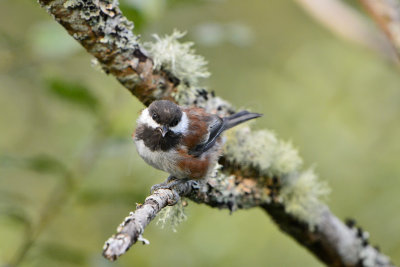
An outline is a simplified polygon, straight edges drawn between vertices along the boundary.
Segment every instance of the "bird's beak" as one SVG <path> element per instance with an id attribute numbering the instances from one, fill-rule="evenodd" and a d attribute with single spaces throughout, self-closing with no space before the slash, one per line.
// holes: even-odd
<path id="1" fill-rule="evenodd" d="M 166 137 L 165 136 L 169 130 L 168 126 L 164 126 L 166 125 L 162 126 L 162 128 L 160 127 L 157 129 L 161 132 L 162 136 L 162 137 Z"/>

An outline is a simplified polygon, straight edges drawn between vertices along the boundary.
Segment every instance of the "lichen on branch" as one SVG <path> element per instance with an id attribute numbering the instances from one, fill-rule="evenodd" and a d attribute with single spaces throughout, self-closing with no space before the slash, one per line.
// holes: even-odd
<path id="1" fill-rule="evenodd" d="M 186 33 L 174 30 L 172 34 L 161 37 L 155 33 L 153 36 L 156 41 L 144 43 L 144 46 L 153 60 L 154 64 L 154 69 L 159 70 L 157 71 L 163 70 L 171 72 L 171 74 L 180 79 L 185 85 L 197 86 L 200 79 L 207 78 L 211 75 L 206 68 L 207 62 L 202 56 L 196 54 L 193 48 L 194 42 L 180 42 L 179 39 L 183 38 Z"/>

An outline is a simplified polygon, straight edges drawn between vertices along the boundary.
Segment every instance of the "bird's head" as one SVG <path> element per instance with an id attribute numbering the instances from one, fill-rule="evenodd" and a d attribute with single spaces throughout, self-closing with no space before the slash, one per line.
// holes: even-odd
<path id="1" fill-rule="evenodd" d="M 142 111 L 142 113 L 138 121 L 140 123 L 145 124 L 153 130 L 158 131 L 162 138 L 163 138 L 169 134 L 173 134 L 178 135 L 183 134 L 187 131 L 188 125 L 188 120 L 186 114 L 182 111 L 180 107 L 172 102 L 167 100 L 159 100 L 151 103 L 149 107 Z"/>

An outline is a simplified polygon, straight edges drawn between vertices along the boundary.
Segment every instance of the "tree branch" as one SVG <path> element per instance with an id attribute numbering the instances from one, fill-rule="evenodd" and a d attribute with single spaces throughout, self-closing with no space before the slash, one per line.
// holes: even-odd
<path id="1" fill-rule="evenodd" d="M 222 180 L 215 176 L 202 181 L 190 181 L 178 185 L 174 188 L 179 196 L 188 198 L 198 203 L 203 203 L 213 207 L 226 208 L 232 211 L 238 208 L 249 208 L 257 206 L 268 205 L 269 199 L 264 196 L 261 186 L 255 186 L 255 181 L 250 179 L 245 179 L 240 183 L 236 185 L 235 180 L 233 176 L 226 179 Z M 138 206 L 135 212 L 131 212 L 129 216 L 125 218 L 118 228 L 116 234 L 107 240 L 103 249 L 103 256 L 111 260 L 115 260 L 119 256 L 123 254 L 134 244 L 139 240 L 143 240 L 142 236 L 144 229 L 155 217 L 160 211 L 170 203 L 176 203 L 178 200 L 170 189 L 159 189 L 145 199 L 144 204 Z M 234 207 L 235 203 L 239 203 L 242 207 Z M 229 198 L 222 197 L 229 194 Z"/>
<path id="2" fill-rule="evenodd" d="M 363 5 L 380 27 L 383 30 L 390 40 L 397 53 L 397 56 L 400 57 L 400 2 L 397 0 L 359 0 Z"/>
<path id="3" fill-rule="evenodd" d="M 68 32 L 71 36 L 75 39 L 91 54 L 100 62 L 103 69 L 107 74 L 111 74 L 117 78 L 119 82 L 141 101 L 147 105 L 156 99 L 169 97 L 179 81 L 176 80 L 165 72 L 153 71 L 153 62 L 140 47 L 138 43 L 138 38 L 132 33 L 133 23 L 129 21 L 123 16 L 118 7 L 113 5 L 113 1 L 103 1 L 95 0 L 91 1 L 71 0 L 39 0 L 39 2 Z"/>
<path id="4" fill-rule="evenodd" d="M 129 216 L 124 219 L 124 220 L 117 229 L 118 233 L 107 240 L 103 249 L 103 256 L 112 261 L 116 260 L 118 256 L 123 254 L 134 244 L 138 241 L 141 241 L 145 244 L 150 243 L 145 239 L 142 236 L 144 229 L 156 216 L 160 211 L 170 203 L 176 202 L 175 197 L 171 190 L 164 189 L 160 189 L 153 194 L 147 197 L 144 204 L 139 204 L 135 212 L 131 212 Z M 184 195 L 184 192 L 180 189 L 187 189 L 188 185 L 184 188 L 182 186 L 177 189 L 180 195 Z"/>
<path id="5" fill-rule="evenodd" d="M 211 177 L 198 182 L 192 181 L 176 186 L 177 193 L 199 203 L 203 203 L 213 207 L 226 208 L 232 210 L 260 207 L 268 213 L 283 231 L 290 235 L 322 261 L 331 266 L 392 266 L 388 258 L 367 243 L 366 233 L 354 227 L 348 227 L 332 214 L 321 200 L 327 192 L 325 184 L 320 182 L 311 170 L 301 170 L 302 160 L 290 144 L 282 141 L 269 131 L 252 131 L 247 127 L 231 129 L 226 135 L 227 139 L 223 156 Z M 117 78 L 130 92 L 147 105 L 153 100 L 162 98 L 174 101 L 181 105 L 196 105 L 223 116 L 234 112 L 233 106 L 196 85 L 197 78 L 207 76 L 203 69 L 204 61 L 201 57 L 194 55 L 190 44 L 176 41 L 181 35 L 177 33 L 163 39 L 158 36 L 156 44 L 148 44 L 150 55 L 144 50 L 138 39 L 132 32 L 133 24 L 124 17 L 116 4 L 116 0 L 39 0 L 40 4 L 91 54 L 97 58 L 104 70 Z M 146 198 L 144 203 L 126 218 L 118 229 L 118 233 L 109 239 L 104 246 L 103 255 L 109 259 L 114 260 L 125 252 L 138 240 L 146 241 L 142 236 L 144 229 L 164 206 L 177 200 L 171 190 L 161 189 Z"/>
<path id="6" fill-rule="evenodd" d="M 295 1 L 316 20 L 335 34 L 347 40 L 369 48 L 377 52 L 387 59 L 396 63 L 398 63 L 398 59 L 395 51 L 385 36 L 378 30 L 371 26 L 367 19 L 359 12 L 341 0 L 297 0 Z M 375 0 L 369 1 L 374 2 Z"/>

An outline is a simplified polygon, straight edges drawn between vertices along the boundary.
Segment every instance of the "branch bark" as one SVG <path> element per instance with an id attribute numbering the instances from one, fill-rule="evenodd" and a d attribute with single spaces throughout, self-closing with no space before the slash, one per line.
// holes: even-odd
<path id="1" fill-rule="evenodd" d="M 141 241 L 145 244 L 150 244 L 142 235 L 146 226 L 153 220 L 160 211 L 170 203 L 173 203 L 177 201 L 171 190 L 161 189 L 147 197 L 144 203 L 136 206 L 138 206 L 135 212 L 131 212 L 124 220 L 117 229 L 118 233 L 110 238 L 106 241 L 103 250 L 103 256 L 108 259 L 113 261 L 117 259 L 117 257 L 125 253 L 132 245 L 138 241 Z M 179 195 L 184 195 L 186 190 L 187 192 L 188 186 L 184 187 L 182 186 L 177 189 Z"/>
<path id="2" fill-rule="evenodd" d="M 318 200 L 318 185 L 313 184 L 315 177 L 307 173 L 301 173 L 297 163 L 288 169 L 287 164 L 278 168 L 283 153 L 292 152 L 288 147 L 268 132 L 250 132 L 232 131 L 231 153 L 227 152 L 220 160 L 221 167 L 213 176 L 198 182 L 191 181 L 178 185 L 175 189 L 180 196 L 184 196 L 198 203 L 203 203 L 212 207 L 225 208 L 232 210 L 259 207 L 265 210 L 283 231 L 291 236 L 323 262 L 331 266 L 393 266 L 387 257 L 368 244 L 365 233 L 358 228 L 346 226 Z M 192 88 L 182 77 L 177 77 L 167 68 L 154 68 L 154 62 L 140 44 L 137 37 L 132 33 L 133 24 L 123 16 L 115 1 L 107 0 L 39 0 L 40 4 L 91 54 L 99 61 L 105 72 L 114 75 L 121 84 L 146 105 L 159 98 L 168 99 L 188 105 L 197 105 L 224 116 L 234 111 L 229 103 L 200 88 Z M 162 208 L 176 200 L 172 190 L 160 189 L 145 199 L 144 204 L 137 207 L 136 211 L 130 214 L 117 229 L 118 233 L 109 239 L 104 246 L 103 255 L 112 261 L 123 254 L 138 240 L 146 241 L 142 237 L 144 229 Z M 300 196 L 307 201 L 299 203 L 300 208 L 305 202 L 315 209 L 310 211 L 317 220 L 307 220 L 307 215 L 293 211 L 293 203 Z M 257 138 L 266 146 L 259 148 L 246 147 L 248 138 Z M 307 183 L 306 188 L 314 186 L 314 191 L 299 192 L 303 183 Z M 275 150 L 269 152 L 275 161 L 268 160 L 265 154 L 272 146 Z"/>

